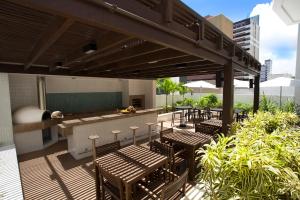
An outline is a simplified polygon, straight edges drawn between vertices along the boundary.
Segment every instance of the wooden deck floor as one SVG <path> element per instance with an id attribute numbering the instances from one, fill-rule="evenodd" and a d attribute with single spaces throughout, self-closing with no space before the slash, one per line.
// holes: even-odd
<path id="1" fill-rule="evenodd" d="M 80 160 L 75 160 L 67 151 L 67 145 L 66 141 L 60 141 L 60 142 L 44 150 L 19 156 L 19 162 L 21 177 L 25 199 L 29 200 L 31 199 L 38 200 L 57 199 L 61 200 L 66 199 L 82 199 L 86 200 L 91 199 L 95 199 L 95 191 L 94 172 L 91 160 L 91 157 Z M 192 185 L 189 184 L 188 189 L 192 189 Z"/>
<path id="2" fill-rule="evenodd" d="M 33 200 L 42 199 L 44 200 L 49 199 L 95 199 L 95 190 L 93 166 L 92 167 L 91 157 L 80 160 L 75 160 L 67 151 L 67 145 L 66 141 L 60 141 L 60 142 L 52 146 L 45 150 L 23 155 L 19 157 L 19 163 L 23 188 L 25 199 L 35 199 Z"/>

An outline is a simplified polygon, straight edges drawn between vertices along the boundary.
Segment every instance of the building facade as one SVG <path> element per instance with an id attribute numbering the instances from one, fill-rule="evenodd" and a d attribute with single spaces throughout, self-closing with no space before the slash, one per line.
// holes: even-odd
<path id="1" fill-rule="evenodd" d="M 248 51 L 251 55 L 257 59 L 259 59 L 259 48 L 260 32 L 259 21 L 259 17 L 258 15 L 253 17 L 242 20 L 234 23 L 233 26 L 233 39 L 243 48 Z"/>
<path id="2" fill-rule="evenodd" d="M 273 9 L 277 14 L 287 25 L 298 24 L 298 36 L 297 47 L 297 51 L 296 55 L 297 55 L 296 61 L 296 65 L 295 80 L 298 81 L 300 80 L 300 17 L 299 13 L 300 5 L 300 1 L 289 1 L 277 0 L 273 0 Z M 294 92 L 295 103 L 299 105 L 300 105 L 300 87 L 296 84 Z"/>
<path id="3" fill-rule="evenodd" d="M 228 18 L 222 14 L 215 16 L 207 16 L 205 17 L 208 21 L 214 25 L 221 31 L 225 34 L 231 39 L 233 39 L 233 22 Z"/>
<path id="4" fill-rule="evenodd" d="M 265 59 L 265 63 L 261 66 L 260 78 L 260 82 L 262 82 L 266 81 L 270 79 L 270 76 L 272 68 L 272 60 L 270 59 L 266 60 Z"/>

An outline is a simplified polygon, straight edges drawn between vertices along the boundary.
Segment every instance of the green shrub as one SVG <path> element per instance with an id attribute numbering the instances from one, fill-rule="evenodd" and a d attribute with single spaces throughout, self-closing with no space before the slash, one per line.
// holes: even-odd
<path id="1" fill-rule="evenodd" d="M 291 100 L 287 100 L 289 101 L 286 101 L 283 105 L 281 109 L 282 109 L 282 111 L 286 112 L 290 112 L 295 113 L 296 111 L 296 105 L 295 101 Z"/>
<path id="2" fill-rule="evenodd" d="M 210 107 L 208 108 L 216 107 L 216 106 L 221 104 L 218 98 L 215 94 L 209 94 L 200 98 L 197 104 L 198 107 L 203 107 L 201 108 Z"/>
<path id="3" fill-rule="evenodd" d="M 300 150 L 300 130 L 292 126 L 299 121 L 298 117 L 293 113 L 277 112 L 273 114 L 268 112 L 258 112 L 257 114 L 244 121 L 243 125 L 235 130 L 235 135 L 228 137 L 220 136 L 217 144 L 214 140 L 212 143 L 199 150 L 202 158 L 200 163 L 203 169 L 199 177 L 199 181 L 205 185 L 206 193 L 205 195 L 211 199 L 300 199 Z"/>
<path id="4" fill-rule="evenodd" d="M 263 94 L 260 102 L 259 109 L 260 111 L 273 112 L 271 113 L 277 112 L 275 111 L 279 109 L 276 103 L 274 102 L 270 99 L 269 99 L 264 95 Z"/>
<path id="5" fill-rule="evenodd" d="M 239 109 L 240 110 L 248 113 L 252 111 L 253 109 L 253 105 L 248 103 L 245 103 L 240 102 L 236 103 L 234 107 L 235 109 Z"/>
<path id="6" fill-rule="evenodd" d="M 191 98 L 184 98 L 184 100 L 182 101 L 178 101 L 176 102 L 180 104 L 178 105 L 185 106 L 194 106 L 195 104 L 195 100 Z"/>

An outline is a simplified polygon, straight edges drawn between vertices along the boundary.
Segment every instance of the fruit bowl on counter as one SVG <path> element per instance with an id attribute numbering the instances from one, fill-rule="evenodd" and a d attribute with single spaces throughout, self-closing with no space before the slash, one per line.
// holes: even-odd
<path id="1" fill-rule="evenodd" d="M 136 109 L 132 106 L 129 106 L 129 107 L 120 111 L 123 115 L 124 114 L 136 113 Z"/>

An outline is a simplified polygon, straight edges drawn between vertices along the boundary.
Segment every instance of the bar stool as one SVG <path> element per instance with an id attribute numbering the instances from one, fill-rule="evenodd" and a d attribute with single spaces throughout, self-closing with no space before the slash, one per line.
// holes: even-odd
<path id="1" fill-rule="evenodd" d="M 176 111 L 172 113 L 172 117 L 171 126 L 174 126 L 174 122 L 177 114 L 178 116 L 179 114 L 180 120 L 182 116 L 182 111 Z M 183 115 L 183 117 L 184 117 L 184 116 Z"/>
<path id="2" fill-rule="evenodd" d="M 113 129 L 112 134 L 114 134 L 114 141 L 117 141 L 118 139 L 118 134 L 122 133 L 121 132 L 120 130 L 114 130 Z"/>
<path id="3" fill-rule="evenodd" d="M 132 131 L 133 135 L 133 144 L 136 145 L 136 130 L 140 127 L 134 126 L 130 126 L 132 127 L 129 127 L 133 132 Z"/>
<path id="4" fill-rule="evenodd" d="M 155 124 L 153 123 L 149 122 L 145 124 L 148 126 L 148 130 L 149 144 L 152 140 L 151 136 L 152 134 L 151 126 Z"/>
<path id="5" fill-rule="evenodd" d="M 160 131 L 164 130 L 163 129 L 163 123 L 166 121 L 163 120 L 161 120 L 159 121 L 160 125 Z M 158 124 L 157 126 L 159 126 Z"/>
<path id="6" fill-rule="evenodd" d="M 98 135 L 91 135 L 87 138 L 92 141 L 92 148 L 93 162 L 93 164 L 95 159 L 96 161 L 96 140 L 100 138 L 99 137 Z"/>

